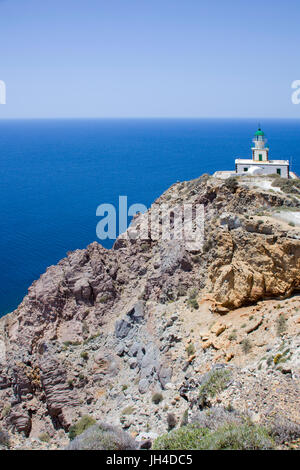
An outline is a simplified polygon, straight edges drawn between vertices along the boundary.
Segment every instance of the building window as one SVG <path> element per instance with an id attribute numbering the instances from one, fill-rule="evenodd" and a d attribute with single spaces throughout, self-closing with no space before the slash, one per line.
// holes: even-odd
<path id="1" fill-rule="evenodd" d="M 262 154 L 259 154 L 259 161 L 262 161 Z"/>
<path id="2" fill-rule="evenodd" d="M 281 175 L 281 169 L 277 168 L 279 169 L 276 170 L 278 175 Z"/>
<path id="3" fill-rule="evenodd" d="M 246 167 L 244 167 L 244 172 L 247 172 L 248 170 L 248 168 Z"/>

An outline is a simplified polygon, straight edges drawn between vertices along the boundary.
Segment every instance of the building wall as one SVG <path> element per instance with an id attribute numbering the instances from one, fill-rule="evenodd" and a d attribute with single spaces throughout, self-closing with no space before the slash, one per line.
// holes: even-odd
<path id="1" fill-rule="evenodd" d="M 263 165 L 261 164 L 257 165 L 254 161 L 253 164 L 245 163 L 246 164 L 241 163 L 237 163 L 236 168 L 237 175 L 238 174 L 247 174 L 247 172 L 243 170 L 245 169 L 243 168 L 248 168 L 248 172 L 250 167 L 257 166 L 262 169 L 263 174 L 267 174 L 268 175 L 273 174 L 277 172 L 277 168 L 281 170 L 281 177 L 286 178 L 290 177 L 289 176 L 288 171 L 288 165 Z"/>
<path id="2" fill-rule="evenodd" d="M 259 161 L 259 155 L 262 155 L 262 161 L 267 161 L 268 159 L 268 150 L 266 149 L 253 149 L 253 159 L 257 161 Z"/>

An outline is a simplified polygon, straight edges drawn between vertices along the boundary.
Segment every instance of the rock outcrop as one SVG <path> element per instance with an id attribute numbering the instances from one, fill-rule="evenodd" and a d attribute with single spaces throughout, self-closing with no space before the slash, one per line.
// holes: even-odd
<path id="1" fill-rule="evenodd" d="M 173 207 L 203 204 L 205 209 L 204 244 L 197 248 L 182 240 L 153 238 L 141 239 L 134 237 L 154 210 L 154 206 L 145 214 L 134 219 L 126 237 L 120 237 L 110 251 L 95 242 L 85 249 L 71 252 L 55 266 L 51 266 L 28 290 L 28 294 L 16 310 L 0 319 L 0 424 L 13 432 L 35 437 L 45 432 L 59 440 L 57 432 L 68 431 L 71 424 L 84 414 L 92 414 L 99 420 L 108 421 L 139 434 L 148 426 L 158 432 L 166 430 L 166 421 L 163 417 L 170 406 L 178 413 L 195 405 L 192 389 L 199 386 L 199 376 L 207 371 L 211 364 L 221 362 L 244 368 L 249 362 L 257 365 L 264 353 L 273 358 L 269 365 L 263 359 L 259 374 L 265 374 L 275 367 L 275 373 L 291 377 L 293 381 L 299 378 L 299 359 L 295 340 L 300 325 L 297 310 L 300 303 L 297 293 L 300 287 L 300 228 L 278 221 L 273 212 L 285 207 L 300 211 L 299 198 L 204 176 L 195 181 L 175 184 L 155 202 Z M 281 370 L 273 361 L 282 344 L 290 345 L 291 354 L 281 359 Z M 154 393 L 162 393 L 165 410 L 154 405 L 150 399 Z M 280 321 L 280 314 L 284 315 L 285 331 L 279 334 L 276 329 Z M 251 353 L 243 354 L 245 339 L 251 340 Z"/>

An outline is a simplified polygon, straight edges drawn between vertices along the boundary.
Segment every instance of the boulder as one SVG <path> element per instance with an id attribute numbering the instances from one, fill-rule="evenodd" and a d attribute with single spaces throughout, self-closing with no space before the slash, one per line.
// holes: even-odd
<path id="1" fill-rule="evenodd" d="M 226 213 L 221 214 L 220 218 L 220 222 L 221 226 L 227 226 L 229 230 L 233 230 L 238 228 L 242 225 L 241 224 L 239 217 L 233 214 L 228 213 L 224 212 Z"/>
<path id="2" fill-rule="evenodd" d="M 139 381 L 138 388 L 139 392 L 142 394 L 146 393 L 148 391 L 150 384 L 148 380 L 144 378 Z"/>

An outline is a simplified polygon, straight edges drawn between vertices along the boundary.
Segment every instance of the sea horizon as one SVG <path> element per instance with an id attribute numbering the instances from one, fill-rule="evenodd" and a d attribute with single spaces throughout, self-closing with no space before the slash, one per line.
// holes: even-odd
<path id="1" fill-rule="evenodd" d="M 278 120 L 283 121 L 296 121 L 300 120 L 300 116 L 298 117 L 276 117 L 272 116 L 268 117 L 234 117 L 226 116 L 222 117 L 218 116 L 214 117 L 214 116 L 203 117 L 199 116 L 198 117 L 188 116 L 161 116 L 163 117 L 155 116 L 118 116 L 96 117 L 91 116 L 89 117 L 83 117 L 77 116 L 79 117 L 4 117 L 0 117 L 0 121 L 36 121 L 43 120 L 41 121 L 66 120 L 124 120 L 217 120 L 230 120 L 235 121 L 240 120 L 247 121 L 254 121 L 261 124 L 265 121 L 263 120 L 270 121 Z"/>

